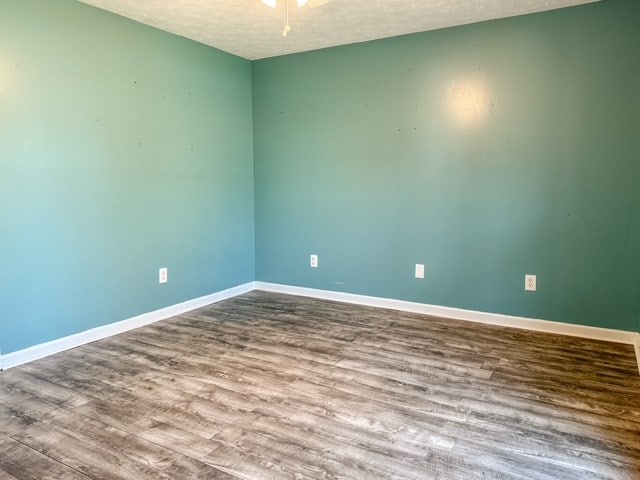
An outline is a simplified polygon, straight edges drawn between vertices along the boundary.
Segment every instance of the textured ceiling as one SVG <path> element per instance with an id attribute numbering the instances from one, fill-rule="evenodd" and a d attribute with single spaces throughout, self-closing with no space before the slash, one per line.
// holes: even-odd
<path id="1" fill-rule="evenodd" d="M 282 37 L 284 0 L 278 0 L 277 9 L 268 8 L 259 0 L 80 0 L 86 3 L 130 18 L 145 24 L 183 36 L 251 60 L 399 35 L 565 7 L 592 2 L 598 0 L 331 0 L 322 6 L 297 8 L 295 0 L 289 0 L 291 32 L 286 38 Z"/>

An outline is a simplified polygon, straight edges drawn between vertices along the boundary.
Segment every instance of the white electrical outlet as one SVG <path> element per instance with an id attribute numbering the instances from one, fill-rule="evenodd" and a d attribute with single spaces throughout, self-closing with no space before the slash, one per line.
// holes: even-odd
<path id="1" fill-rule="evenodd" d="M 537 287 L 537 280 L 536 275 L 531 275 L 527 274 L 526 276 L 525 274 L 525 291 L 536 291 Z"/>
<path id="2" fill-rule="evenodd" d="M 159 282 L 160 284 L 167 283 L 168 281 L 168 268 L 164 267 L 159 269 Z"/>
<path id="3" fill-rule="evenodd" d="M 315 268 L 319 267 L 318 266 L 318 255 L 314 254 L 310 255 L 310 267 Z"/>
<path id="4" fill-rule="evenodd" d="M 425 266 L 422 264 L 416 264 L 415 267 L 415 278 L 422 279 L 424 279 L 425 273 Z"/>

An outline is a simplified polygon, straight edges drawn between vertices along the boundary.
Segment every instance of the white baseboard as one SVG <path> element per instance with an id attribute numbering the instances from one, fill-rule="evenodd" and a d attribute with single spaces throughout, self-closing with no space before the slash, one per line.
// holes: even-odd
<path id="1" fill-rule="evenodd" d="M 391 299 L 315 289 L 262 282 L 255 282 L 255 288 L 259 290 L 317 298 L 349 303 L 429 315 L 486 324 L 524 329 L 541 332 L 558 334 L 635 345 L 636 357 L 640 373 L 640 334 L 633 332 L 572 324 L 537 319 L 469 310 Z"/>
<path id="2" fill-rule="evenodd" d="M 137 328 L 184 313 L 191 310 L 243 294 L 255 289 L 255 282 L 250 282 L 245 284 L 160 309 L 110 324 L 98 327 L 65 337 L 37 345 L 21 350 L 0 356 L 0 369 L 7 369 L 95 341 Z"/>
<path id="3" fill-rule="evenodd" d="M 89 330 L 0 356 L 0 370 L 7 369 L 98 340 L 134 329 L 249 292 L 255 289 L 272 292 L 303 296 L 428 315 L 487 324 L 608 341 L 613 342 L 634 345 L 640 373 L 640 333 L 563 323 L 522 317 L 498 314 L 391 299 L 262 282 L 250 282 L 232 288 L 194 299 L 114 323 Z"/>

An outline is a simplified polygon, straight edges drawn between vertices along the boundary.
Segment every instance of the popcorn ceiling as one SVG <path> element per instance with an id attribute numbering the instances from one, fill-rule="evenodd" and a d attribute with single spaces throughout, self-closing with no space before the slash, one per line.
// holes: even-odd
<path id="1" fill-rule="evenodd" d="M 251 60 L 339 45 L 347 44 L 493 19 L 588 3 L 595 0 L 330 0 L 327 4 L 314 8 L 297 8 L 295 0 L 290 0 L 290 23 L 292 30 L 286 38 L 282 38 L 283 17 L 282 0 L 278 0 L 278 7 L 274 10 L 256 0 L 80 0 L 85 3 L 107 10 L 143 23 L 217 48 Z"/>

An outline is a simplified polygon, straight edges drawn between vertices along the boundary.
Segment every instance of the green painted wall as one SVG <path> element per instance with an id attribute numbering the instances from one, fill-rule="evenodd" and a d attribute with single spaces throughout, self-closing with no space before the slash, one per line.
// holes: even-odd
<path id="1" fill-rule="evenodd" d="M 0 2 L 0 350 L 3 354 L 247 282 L 258 280 L 640 331 L 640 198 L 635 187 L 640 171 L 640 75 L 639 2 L 616 0 L 565 10 L 260 61 L 252 63 L 70 0 Z M 537 273 L 540 291 L 532 295 L 522 292 L 524 273 Z M 413 263 L 427 264 L 425 281 L 412 278 Z M 157 284 L 157 268 L 169 266 L 170 283 Z M 320 254 L 320 269 L 308 268 L 308 254 Z"/>
<path id="2" fill-rule="evenodd" d="M 70 0 L 0 1 L 0 347 L 3 354 L 254 280 L 253 156 L 252 147 L 251 68 L 250 62 Z M 169 267 L 169 284 L 158 285 L 158 267 Z"/>
<path id="3" fill-rule="evenodd" d="M 253 67 L 256 232 L 256 274 L 258 280 L 627 330 L 639 329 L 640 270 L 638 261 L 640 204 L 637 184 L 640 177 L 640 1 L 612 0 L 580 7 L 254 62 Z M 538 275 L 538 292 L 524 293 L 524 274 Z M 423 282 L 412 277 L 415 262 L 427 265 L 427 277 Z M 320 269 L 308 268 L 310 253 L 319 254 Z"/>

